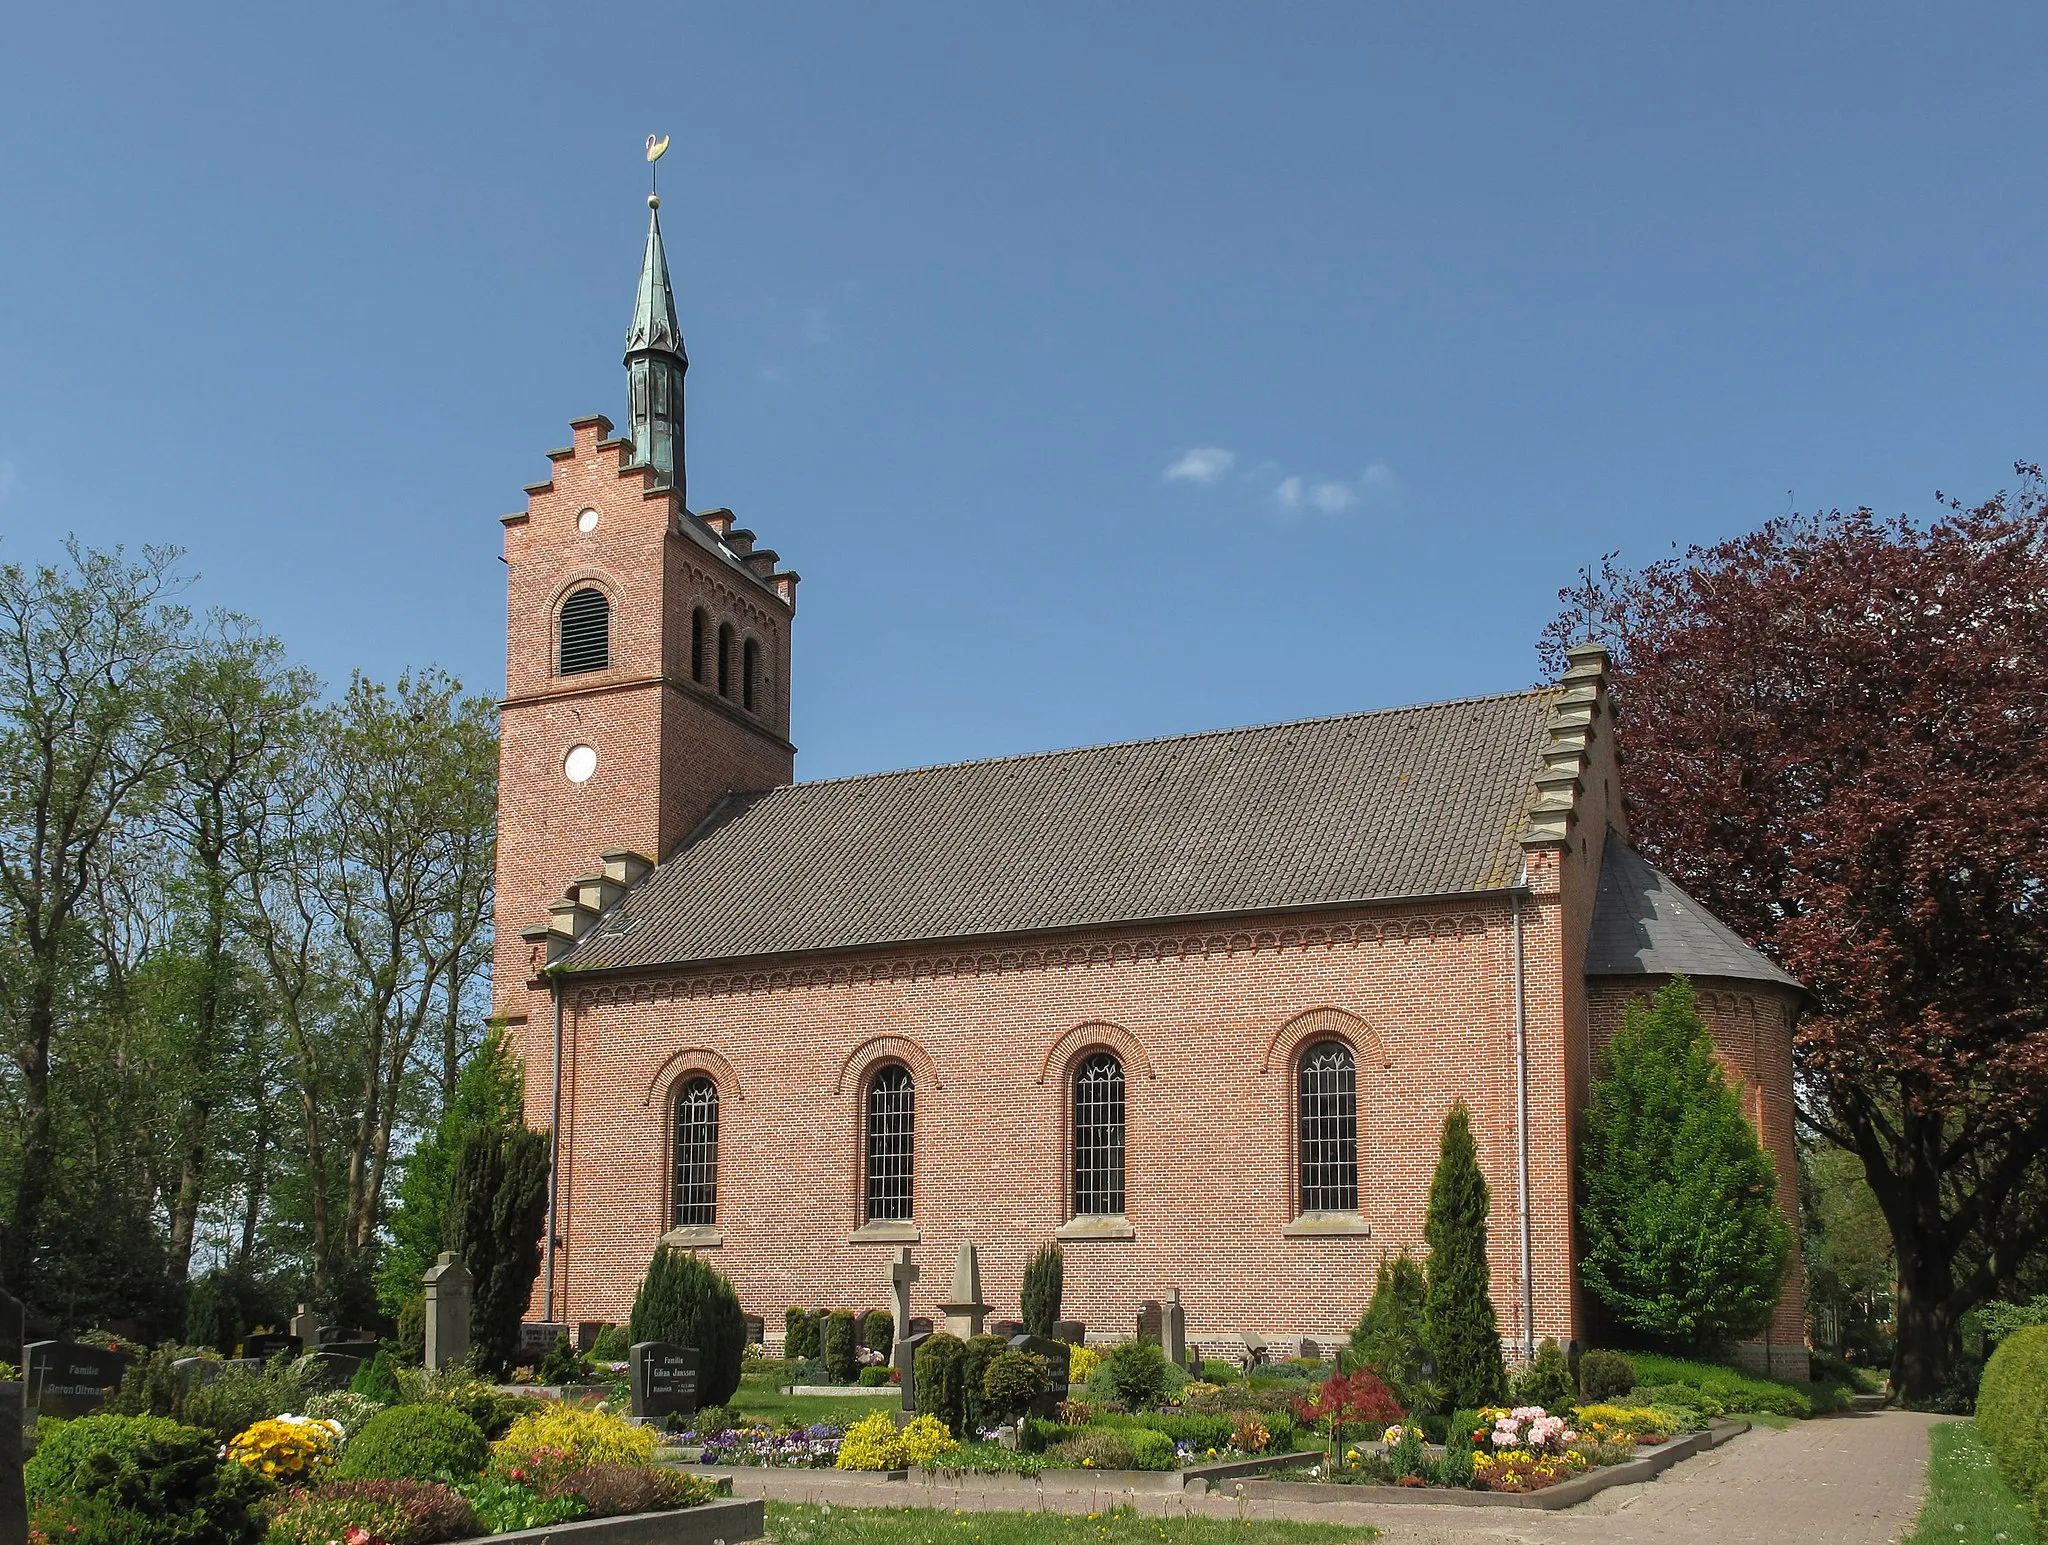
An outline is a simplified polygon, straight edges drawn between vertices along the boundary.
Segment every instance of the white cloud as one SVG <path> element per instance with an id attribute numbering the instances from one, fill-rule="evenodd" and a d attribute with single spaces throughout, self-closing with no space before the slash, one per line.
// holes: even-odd
<path id="1" fill-rule="evenodd" d="M 1164 480 L 1170 482 L 1187 482 L 1202 486 L 1212 485 L 1231 470 L 1237 459 L 1234 453 L 1226 449 L 1215 447 L 1198 447 L 1189 450 L 1164 471 Z"/>
<path id="2" fill-rule="evenodd" d="M 1298 511 L 1301 504 L 1304 481 L 1300 475 L 1290 475 L 1281 481 L 1273 490 L 1273 498 L 1280 508 L 1290 513 Z"/>
<path id="3" fill-rule="evenodd" d="M 1295 516 L 1305 509 L 1334 516 L 1392 492 L 1396 482 L 1391 471 L 1384 463 L 1377 462 L 1367 466 L 1356 479 L 1311 481 L 1299 474 L 1291 474 L 1280 479 L 1271 490 L 1271 503 L 1284 514 Z"/>

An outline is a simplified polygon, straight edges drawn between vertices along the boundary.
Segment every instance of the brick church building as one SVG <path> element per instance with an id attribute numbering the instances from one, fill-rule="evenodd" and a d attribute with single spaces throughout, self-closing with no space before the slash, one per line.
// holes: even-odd
<path id="1" fill-rule="evenodd" d="M 784 1309 L 884 1305 L 889 1261 L 907 1245 L 923 1270 L 912 1308 L 933 1313 L 960 1241 L 979 1246 L 986 1300 L 1014 1316 L 1025 1258 L 1055 1239 L 1066 1252 L 1066 1311 L 1103 1340 L 1129 1337 L 1138 1303 L 1180 1289 L 1193 1342 L 1228 1353 L 1242 1336 L 1340 1338 L 1359 1316 L 1381 1257 L 1422 1247 L 1424 1208 L 1442 1120 L 1455 1097 L 1467 1101 L 1492 1194 L 1491 1277 L 1511 1360 L 1539 1337 L 1585 1335 L 1589 1306 L 1576 1281 L 1570 1186 L 1577 1114 L 1624 1003 L 1684 971 L 1778 1168 L 1781 1204 L 1796 1215 L 1791 1037 L 1801 990 L 1628 847 L 1604 652 L 1583 647 L 1555 685 L 1454 702 L 809 783 L 795 781 L 791 717 L 798 577 L 727 512 L 687 505 L 681 339 L 655 213 L 627 340 L 628 428 L 585 417 L 506 527 L 509 674 L 502 709 L 495 1007 L 523 1053 L 530 1121 L 558 1134 L 552 1241 L 534 1312 L 565 1322 L 622 1320 L 657 1241 L 705 1251 L 777 1337 Z M 1804 1373 L 1800 1267 L 1795 1259 L 1776 1321 L 1747 1356 L 1780 1373 Z"/>

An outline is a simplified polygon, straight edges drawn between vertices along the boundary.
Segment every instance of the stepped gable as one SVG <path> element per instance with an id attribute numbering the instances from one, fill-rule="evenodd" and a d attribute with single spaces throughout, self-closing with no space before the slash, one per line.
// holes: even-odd
<path id="1" fill-rule="evenodd" d="M 1612 830 L 1606 839 L 1596 906 L 1584 966 L 1586 976 L 1664 975 L 1679 974 L 1769 982 L 1796 988 L 1803 986 L 1745 941 L 1634 850 Z"/>
<path id="2" fill-rule="evenodd" d="M 563 962 L 570 971 L 611 970 L 1496 890 L 1517 882 L 1530 802 L 1559 689 L 1549 689 L 1317 720 L 793 785 L 726 801 L 683 845 L 584 936 Z"/>

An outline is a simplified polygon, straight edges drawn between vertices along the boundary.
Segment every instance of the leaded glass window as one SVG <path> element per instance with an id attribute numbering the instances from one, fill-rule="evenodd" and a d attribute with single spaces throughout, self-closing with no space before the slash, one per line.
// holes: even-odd
<path id="1" fill-rule="evenodd" d="M 1073 1087 L 1074 1179 L 1073 1211 L 1077 1216 L 1120 1215 L 1125 1212 L 1125 1074 L 1119 1059 L 1106 1052 L 1088 1056 L 1076 1070 Z"/>
<path id="2" fill-rule="evenodd" d="M 672 1227 L 709 1226 L 716 1223 L 718 1119 L 718 1095 L 712 1080 L 699 1076 L 691 1078 L 679 1088 L 675 1102 L 672 1192 Z"/>
<path id="3" fill-rule="evenodd" d="M 742 652 L 742 706 L 750 712 L 756 708 L 756 685 L 758 673 L 758 646 L 756 640 L 750 637 L 745 640 Z"/>
<path id="4" fill-rule="evenodd" d="M 910 1219 L 913 1215 L 914 1091 L 910 1070 L 900 1064 L 889 1064 L 878 1070 L 869 1083 L 867 1101 L 866 1184 L 866 1220 L 875 1221 Z"/>
<path id="5" fill-rule="evenodd" d="M 1337 1042 L 1323 1042 L 1306 1050 L 1299 1065 L 1300 1211 L 1305 1212 L 1355 1212 L 1358 1207 L 1358 1143 L 1355 1058 L 1349 1048 Z"/>
<path id="6" fill-rule="evenodd" d="M 563 676 L 609 669 L 609 602 L 601 592 L 593 588 L 576 590 L 562 604 L 559 620 L 558 673 Z"/>

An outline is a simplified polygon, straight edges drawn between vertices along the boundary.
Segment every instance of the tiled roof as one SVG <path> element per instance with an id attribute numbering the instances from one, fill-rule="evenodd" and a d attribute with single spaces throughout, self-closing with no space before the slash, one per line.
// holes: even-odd
<path id="1" fill-rule="evenodd" d="M 1525 817 L 1555 688 L 1420 707 L 787 786 L 729 803 L 586 934 L 564 961 L 570 970 L 618 969 L 1505 888 L 1517 881 Z"/>
<path id="2" fill-rule="evenodd" d="M 1618 834 L 1610 832 L 1605 845 L 1597 901 L 1583 969 L 1588 976 L 1684 973 L 1689 976 L 1732 978 L 1801 986 L 1633 850 Z"/>

